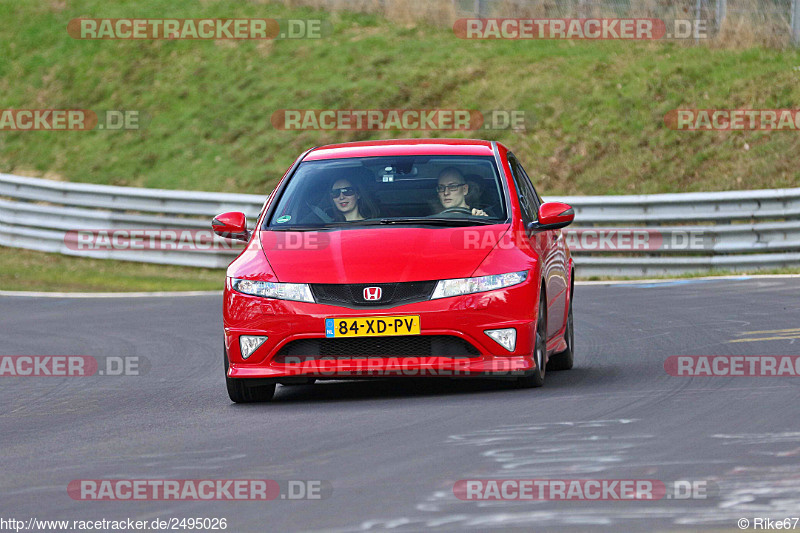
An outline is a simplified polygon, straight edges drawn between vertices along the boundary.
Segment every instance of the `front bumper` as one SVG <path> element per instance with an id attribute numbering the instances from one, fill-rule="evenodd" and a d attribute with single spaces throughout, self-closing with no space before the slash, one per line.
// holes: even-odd
<path id="1" fill-rule="evenodd" d="M 442 377 L 519 376 L 527 374 L 536 368 L 533 352 L 538 287 L 530 279 L 520 285 L 484 293 L 432 300 L 383 309 L 352 309 L 330 305 L 269 299 L 239 293 L 226 286 L 224 300 L 225 344 L 229 361 L 228 378 L 276 379 L 292 377 L 341 378 L 368 377 Z M 469 354 L 455 356 L 426 353 L 337 354 L 333 357 L 322 353 L 286 356 L 287 348 L 293 342 L 308 339 L 323 341 L 325 337 L 325 318 L 394 316 L 419 314 L 421 335 L 456 338 L 470 344 Z M 514 327 L 517 331 L 515 350 L 510 352 L 486 335 L 483 331 Z M 259 335 L 269 337 L 248 359 L 242 359 L 239 347 L 239 335 Z M 393 337 L 380 337 L 388 342 Z"/>

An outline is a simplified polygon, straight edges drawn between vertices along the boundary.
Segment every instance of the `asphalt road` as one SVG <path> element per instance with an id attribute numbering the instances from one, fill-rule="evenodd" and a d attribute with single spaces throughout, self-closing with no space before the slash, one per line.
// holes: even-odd
<path id="1" fill-rule="evenodd" d="M 428 380 L 331 382 L 308 386 L 279 387 L 273 404 L 231 405 L 223 388 L 220 296 L 97 299 L 0 297 L 0 355 L 78 355 L 146 358 L 151 367 L 144 376 L 0 377 L 0 518 L 78 520 L 225 517 L 230 531 L 353 531 L 395 529 L 401 531 L 457 531 L 507 528 L 520 530 L 631 531 L 718 529 L 737 531 L 738 518 L 799 516 L 800 512 L 800 377 L 676 377 L 666 374 L 663 363 L 669 355 L 800 355 L 800 333 L 748 334 L 800 327 L 800 278 L 757 278 L 630 285 L 579 285 L 575 291 L 576 358 L 574 370 L 548 373 L 544 389 L 515 390 L 502 383 Z M 333 492 L 323 500 L 251 502 L 215 501 L 75 501 L 66 491 L 72 479 L 228 479 L 324 480 Z M 706 481 L 712 492 L 706 499 L 642 501 L 582 501 L 464 502 L 453 496 L 454 481 L 473 478 L 641 479 Z"/>

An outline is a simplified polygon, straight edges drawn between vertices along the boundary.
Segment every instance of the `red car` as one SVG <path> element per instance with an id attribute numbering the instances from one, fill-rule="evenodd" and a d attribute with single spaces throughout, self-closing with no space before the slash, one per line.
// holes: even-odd
<path id="1" fill-rule="evenodd" d="M 522 387 L 542 386 L 546 370 L 569 369 L 573 364 L 572 304 L 574 265 L 561 230 L 574 220 L 573 208 L 563 203 L 542 201 L 518 159 L 501 143 L 457 138 L 361 142 L 324 146 L 306 151 L 293 164 L 268 199 L 251 234 L 242 213 L 222 213 L 211 222 L 217 235 L 248 241 L 247 247 L 228 268 L 224 297 L 224 358 L 228 393 L 233 402 L 269 401 L 278 384 L 311 383 L 317 379 L 411 376 L 494 377 L 514 379 Z"/>

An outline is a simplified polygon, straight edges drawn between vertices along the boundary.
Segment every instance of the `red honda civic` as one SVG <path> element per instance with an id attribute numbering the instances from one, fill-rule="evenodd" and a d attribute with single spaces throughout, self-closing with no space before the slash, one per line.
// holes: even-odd
<path id="1" fill-rule="evenodd" d="M 452 138 L 358 142 L 325 146 L 306 151 L 292 165 L 268 199 L 251 233 L 243 213 L 222 213 L 211 222 L 219 236 L 247 241 L 246 249 L 229 265 L 224 293 L 224 359 L 227 390 L 233 402 L 269 401 L 278 384 L 312 383 L 318 379 L 359 379 L 371 377 L 483 377 L 513 379 L 521 387 L 541 387 L 547 370 L 570 369 L 574 363 L 572 306 L 574 264 L 560 229 L 571 223 L 575 213 L 568 204 L 542 201 L 518 159 L 502 143 Z"/>

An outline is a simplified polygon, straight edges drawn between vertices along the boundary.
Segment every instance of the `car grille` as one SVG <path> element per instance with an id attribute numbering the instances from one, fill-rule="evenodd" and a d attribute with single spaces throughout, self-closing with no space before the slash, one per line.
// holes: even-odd
<path id="1" fill-rule="evenodd" d="M 455 336 L 441 335 L 411 335 L 409 336 L 392 336 L 384 337 L 305 339 L 293 341 L 282 347 L 273 360 L 278 363 L 285 362 L 287 357 L 292 357 L 291 362 L 296 362 L 323 358 L 348 359 L 363 359 L 383 357 L 424 357 L 437 356 L 461 359 L 478 357 L 481 353 L 468 342 Z"/>
<path id="2" fill-rule="evenodd" d="M 400 305 L 428 300 L 436 286 L 437 281 L 423 281 L 419 282 L 390 283 L 376 284 L 311 284 L 310 286 L 315 299 L 318 303 L 334 305 L 351 308 L 386 308 Z M 382 299 L 375 301 L 364 300 L 363 292 L 366 287 L 380 287 L 382 291 Z"/>

